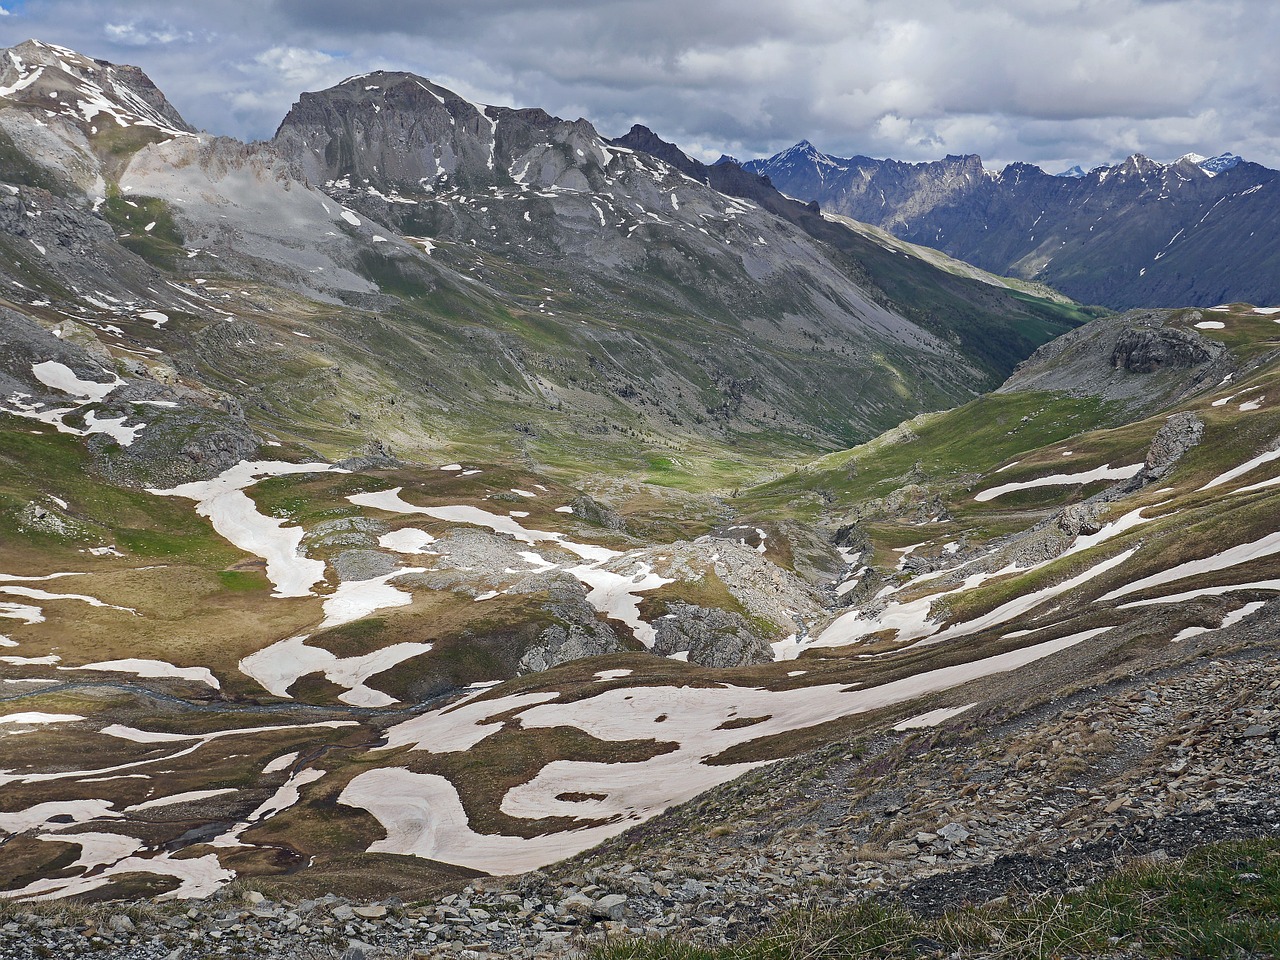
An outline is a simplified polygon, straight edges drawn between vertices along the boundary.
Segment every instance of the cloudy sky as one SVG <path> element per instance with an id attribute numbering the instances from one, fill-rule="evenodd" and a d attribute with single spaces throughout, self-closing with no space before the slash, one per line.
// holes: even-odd
<path id="1" fill-rule="evenodd" d="M 1280 168 L 1280 3 L 1268 0 L 649 0 L 0 0 L 0 46 L 33 37 L 72 47 L 90 56 L 142 66 L 193 125 L 247 139 L 269 137 L 300 91 L 322 89 L 350 75 L 380 68 L 412 70 L 481 102 L 544 108 L 564 118 L 587 117 L 606 135 L 617 136 L 639 121 L 705 160 L 726 152 L 742 158 L 769 155 L 805 137 L 827 152 L 925 160 L 951 153 L 980 153 L 989 167 L 1024 159 L 1054 172 L 1077 163 L 1087 167 L 1139 152 L 1160 160 L 1227 150 Z"/>

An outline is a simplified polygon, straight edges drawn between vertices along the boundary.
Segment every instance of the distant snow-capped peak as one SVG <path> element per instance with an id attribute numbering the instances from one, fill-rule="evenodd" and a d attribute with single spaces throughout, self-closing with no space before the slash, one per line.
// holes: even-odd
<path id="1" fill-rule="evenodd" d="M 1096 166 L 1087 170 L 1078 164 L 1054 175 L 1059 177 L 1078 179 L 1097 173 L 1104 179 L 1113 172 L 1129 173 L 1136 172 L 1140 173 L 1151 172 L 1185 162 L 1200 168 L 1206 174 L 1211 177 L 1230 169 L 1243 162 L 1243 158 L 1229 152 L 1225 152 L 1213 157 L 1207 157 L 1191 151 L 1168 164 L 1162 164 L 1136 153 L 1119 163 Z"/>
<path id="2" fill-rule="evenodd" d="M 1208 173 L 1215 175 L 1233 168 L 1242 162 L 1244 159 L 1227 151 L 1214 157 L 1197 161 L 1199 166 Z"/>

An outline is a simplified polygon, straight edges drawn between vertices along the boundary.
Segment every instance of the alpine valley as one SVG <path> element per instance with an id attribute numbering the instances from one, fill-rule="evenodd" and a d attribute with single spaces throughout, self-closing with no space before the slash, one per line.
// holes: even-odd
<path id="1" fill-rule="evenodd" d="M 642 126 L 616 139 L 538 109 L 479 105 L 412 73 L 373 72 L 298 98 L 270 141 L 249 144 L 194 131 L 144 73 L 32 39 L 0 56 L 0 957 L 264 957 L 859 956 L 872 929 L 883 956 L 1220 955 L 1236 927 L 1182 928 L 1148 909 L 1148 928 L 1061 930 L 1083 889 L 1111 890 L 1117 866 L 1137 855 L 1256 892 L 1260 924 L 1246 943 L 1274 943 L 1280 732 L 1280 327 L 1274 173 L 1256 165 L 1129 162 L 1071 179 L 1016 165 L 993 177 L 972 157 L 921 167 L 792 151 L 760 164 L 702 164 Z M 828 951 L 767 953 L 784 936 Z M 1017 933 L 1049 902 L 1039 933 Z"/>

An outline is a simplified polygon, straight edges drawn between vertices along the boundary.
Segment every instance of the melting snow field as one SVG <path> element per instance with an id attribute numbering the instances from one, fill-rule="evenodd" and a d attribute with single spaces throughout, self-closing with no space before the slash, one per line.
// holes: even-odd
<path id="1" fill-rule="evenodd" d="M 46 361 L 32 365 L 32 372 L 41 383 L 54 389 L 82 399 L 86 402 L 99 402 L 125 382 L 117 377 L 107 382 L 102 382 L 80 379 L 67 365 L 54 361 Z"/>
<path id="2" fill-rule="evenodd" d="M 569 541 L 563 533 L 525 528 L 512 514 L 498 514 L 468 505 L 423 507 L 405 501 L 401 495 L 402 487 L 385 491 L 352 495 L 347 498 L 354 504 L 396 513 L 425 515 L 443 521 L 481 526 L 529 545 L 552 544 L 578 556 L 588 562 L 564 569 L 589 588 L 586 599 L 596 609 L 627 624 L 646 647 L 652 647 L 656 638 L 654 628 L 639 616 L 640 594 L 675 581 L 656 574 L 648 564 L 638 560 L 628 561 L 625 554 L 605 547 Z M 384 545 L 417 549 L 434 539 L 422 531 L 402 531 L 383 536 Z M 556 567 L 534 552 L 528 552 L 521 555 L 535 566 L 550 570 Z M 491 599 L 499 594 L 492 591 L 476 599 Z"/>
<path id="3" fill-rule="evenodd" d="M 898 732 L 903 732 L 908 730 L 928 728 L 936 726 L 975 707 L 977 703 L 971 703 L 962 706 L 936 709 L 909 718 L 894 725 L 892 729 Z"/>
<path id="4" fill-rule="evenodd" d="M 288 690 L 299 679 L 311 673 L 320 672 L 330 681 L 347 689 L 338 699 L 353 706 L 366 707 L 389 706 L 397 702 L 393 697 L 364 684 L 369 679 L 433 648 L 431 643 L 407 642 L 397 643 L 361 656 L 341 658 L 322 648 L 306 645 L 307 636 L 296 636 L 275 643 L 241 660 L 238 668 L 274 695 L 284 698 L 290 697 Z"/>
<path id="5" fill-rule="evenodd" d="M 130 673 L 142 678 L 172 678 L 190 680 L 203 683 L 214 689 L 220 689 L 220 683 L 208 668 L 200 667 L 178 667 L 164 661 L 149 659 L 135 659 L 131 658 L 91 663 L 78 667 L 59 667 L 60 670 L 70 670 L 120 672 Z"/>
<path id="6" fill-rule="evenodd" d="M 137 613 L 131 608 L 116 606 L 89 595 L 55 593 L 23 585 L 34 582 L 46 582 L 51 580 L 86 575 L 79 572 L 65 572 L 38 576 L 19 576 L 0 574 L 0 594 L 21 597 L 27 600 L 52 601 L 72 601 L 84 603 L 97 608 L 112 609 L 132 614 Z M 0 618 L 17 620 L 29 625 L 45 622 L 44 608 L 36 605 L 12 602 L 0 602 Z M 6 642 L 0 645 L 6 646 L 17 645 L 6 638 Z"/>
<path id="7" fill-rule="evenodd" d="M 1099 598 L 1099 602 L 1109 601 L 1140 591 L 1174 582 L 1198 575 L 1227 569 L 1280 553 L 1280 531 L 1247 543 L 1237 545 L 1202 559 L 1186 562 L 1129 583 Z M 1227 589 L 1244 589 L 1237 586 Z"/>
<path id="8" fill-rule="evenodd" d="M 1200 488 L 1197 492 L 1211 489 L 1229 482 L 1267 463 L 1280 459 L 1280 449 L 1265 451 L 1250 459 L 1216 477 Z"/>
<path id="9" fill-rule="evenodd" d="M 319 629 L 332 628 L 361 619 L 380 609 L 404 606 L 412 602 L 412 595 L 391 585 L 389 581 L 405 575 L 423 573 L 425 568 L 401 568 L 385 575 L 367 580 L 342 582 L 323 603 L 325 618 Z"/>
<path id="10" fill-rule="evenodd" d="M 313 595 L 311 588 L 325 577 L 325 562 L 302 557 L 299 548 L 305 532 L 301 527 L 286 526 L 286 521 L 262 515 L 244 489 L 267 477 L 328 471 L 345 472 L 324 463 L 246 462 L 233 466 L 214 479 L 190 482 L 168 490 L 148 489 L 154 495 L 180 497 L 196 501 L 198 514 L 209 518 L 217 532 L 234 545 L 265 560 L 267 576 L 275 586 L 274 597 L 303 597 Z"/>
<path id="11" fill-rule="evenodd" d="M 556 544 L 586 560 L 601 561 L 620 556 L 618 552 L 601 547 L 574 543 L 565 539 L 562 533 L 527 529 L 509 515 L 497 514 L 472 506 L 419 507 L 406 501 L 400 496 L 402 488 L 398 487 L 386 491 L 352 495 L 347 498 L 354 504 L 402 514 L 420 514 L 448 522 L 463 523 L 485 527 L 495 532 L 509 535 L 519 541 L 532 545 L 548 542 Z"/>
<path id="12" fill-rule="evenodd" d="M 66 423 L 66 418 L 88 405 L 100 402 L 125 382 L 116 377 L 106 382 L 82 380 L 66 365 L 56 361 L 45 361 L 31 365 L 33 374 L 41 384 L 77 398 L 77 404 L 70 407 L 46 408 L 44 403 L 33 403 L 29 394 L 13 392 L 8 399 L 9 406 L 0 407 L 0 411 L 47 424 L 64 434 L 83 437 L 95 434 L 109 435 L 122 446 L 129 446 L 146 427 L 145 422 L 126 427 L 127 416 L 116 418 L 99 418 L 96 411 L 87 411 L 83 416 L 84 428 L 75 427 Z"/>
<path id="13" fill-rule="evenodd" d="M 468 749 L 505 726 L 497 717 L 509 713 L 527 730 L 572 726 L 602 741 L 650 740 L 677 748 L 644 761 L 623 764 L 559 760 L 546 765 L 532 780 L 508 790 L 501 803 L 503 813 L 523 818 L 567 816 L 584 819 L 615 818 L 610 824 L 531 839 L 474 833 L 452 783 L 441 777 L 392 767 L 355 776 L 339 796 L 340 802 L 367 810 L 386 828 L 388 837 L 371 845 L 370 851 L 408 854 L 504 875 L 535 868 L 577 853 L 711 787 L 732 779 L 762 762 L 713 765 L 705 762 L 736 745 L 896 704 L 1029 664 L 1107 631 L 1102 627 L 969 663 L 946 667 L 863 690 L 835 684 L 779 691 L 725 685 L 719 688 L 661 687 L 619 687 L 573 703 L 555 704 L 558 694 L 525 694 L 469 703 L 449 711 L 419 717 L 389 730 L 387 749 L 404 746 L 439 753 Z M 758 723 L 724 729 L 725 721 L 735 718 L 760 718 Z M 586 799 L 565 799 L 565 795 L 585 795 Z"/>
<path id="14" fill-rule="evenodd" d="M 988 502 L 1008 493 L 1047 486 L 1082 485 L 1102 480 L 1117 480 L 1128 479 L 1136 475 L 1143 465 L 1141 463 L 1112 468 L 1109 463 L 1095 469 L 1072 474 L 1057 474 L 1026 481 L 1008 483 L 982 491 L 973 497 L 976 502 Z"/>

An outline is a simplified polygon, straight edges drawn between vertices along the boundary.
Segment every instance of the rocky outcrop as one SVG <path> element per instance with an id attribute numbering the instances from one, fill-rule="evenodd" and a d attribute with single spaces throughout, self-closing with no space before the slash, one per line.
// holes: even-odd
<path id="1" fill-rule="evenodd" d="M 1231 354 L 1220 341 L 1208 338 L 1185 326 L 1196 318 L 1196 312 L 1139 310 L 1116 316 L 1097 319 L 1041 347 L 1019 365 L 997 392 L 1059 391 L 1078 396 L 1090 396 L 1121 405 L 1126 415 L 1134 417 L 1157 410 L 1218 382 L 1235 368 Z"/>
<path id="2" fill-rule="evenodd" d="M 570 503 L 573 515 L 584 522 L 614 530 L 626 531 L 626 520 L 614 510 L 585 493 L 579 493 Z"/>
<path id="3" fill-rule="evenodd" d="M 585 588 L 569 574 L 543 574 L 529 578 L 512 588 L 511 593 L 548 592 L 548 599 L 543 605 L 543 610 L 557 621 L 542 631 L 535 642 L 522 655 L 516 668 L 518 674 L 538 672 L 569 661 L 630 649 L 634 644 L 623 640 L 586 600 Z"/>
<path id="4" fill-rule="evenodd" d="M 539 636 L 536 644 L 523 654 L 516 668 L 519 675 L 543 671 L 566 662 L 616 652 L 623 649 L 616 637 L 607 626 L 601 625 L 592 630 L 581 623 L 572 623 L 567 625 L 558 624 L 547 628 Z"/>
<path id="5" fill-rule="evenodd" d="M 374 548 L 377 544 L 378 538 L 387 531 L 386 522 L 367 517 L 345 517 L 321 521 L 308 530 L 301 543 L 309 550 Z"/>
<path id="6" fill-rule="evenodd" d="M 735 667 L 772 661 L 773 657 L 769 641 L 756 630 L 745 617 L 735 612 L 683 603 L 667 603 L 667 613 L 654 623 L 656 636 L 653 652 L 665 656 L 686 652 L 688 662 L 715 668 Z"/>
<path id="7" fill-rule="evenodd" d="M 844 516 L 843 523 L 852 524 L 874 519 L 889 518 L 899 518 L 921 523 L 949 520 L 950 516 L 941 496 L 918 483 L 908 483 L 882 498 L 875 498 L 859 503 Z"/>
<path id="8" fill-rule="evenodd" d="M 401 565 L 396 556 L 382 551 L 358 548 L 345 550 L 336 555 L 331 562 L 334 572 L 339 580 L 344 583 L 374 579 L 391 573 Z"/>
<path id="9" fill-rule="evenodd" d="M 1129 328 L 1122 333 L 1113 349 L 1110 361 L 1112 367 L 1134 373 L 1147 374 L 1170 368 L 1190 368 L 1210 361 L 1223 352 L 1222 345 L 1190 332 L 1167 328 Z"/>
<path id="10" fill-rule="evenodd" d="M 244 419 L 219 411 L 194 407 L 182 407 L 157 414 L 130 445 L 122 447 L 103 435 L 91 436 L 86 442 L 94 457 L 95 466 L 107 480 L 121 485 L 166 489 L 191 481 L 211 479 L 240 462 L 256 458 L 261 443 Z"/>
<path id="11" fill-rule="evenodd" d="M 1170 417 L 1157 433 L 1149 447 L 1141 474 L 1146 482 L 1157 480 L 1168 474 L 1184 455 L 1201 442 L 1206 427 L 1197 415 L 1191 412 L 1181 412 Z"/>
<path id="12" fill-rule="evenodd" d="M 1073 538 L 1080 535 L 1088 535 L 1098 532 L 1102 526 L 1099 516 L 1105 509 L 1097 502 L 1090 501 L 1084 503 L 1068 505 L 1055 518 L 1056 527 L 1065 535 Z"/>
<path id="13" fill-rule="evenodd" d="M 353 472 L 363 472 L 375 470 L 391 470 L 400 468 L 404 465 L 394 454 L 389 445 L 377 438 L 370 438 L 359 451 L 350 457 L 335 463 L 335 467 Z"/>

